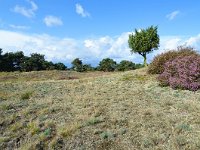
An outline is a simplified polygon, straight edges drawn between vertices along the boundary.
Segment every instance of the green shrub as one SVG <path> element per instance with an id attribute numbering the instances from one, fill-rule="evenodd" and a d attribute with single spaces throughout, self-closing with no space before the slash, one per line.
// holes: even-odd
<path id="1" fill-rule="evenodd" d="M 122 60 L 117 66 L 117 70 L 119 71 L 123 71 L 134 70 L 135 68 L 135 64 L 133 62 L 125 60 Z"/>
<path id="2" fill-rule="evenodd" d="M 109 72 L 111 72 L 115 70 L 117 65 L 117 64 L 114 60 L 109 58 L 106 58 L 101 61 L 100 62 L 98 68 L 100 71 Z"/>
<path id="3" fill-rule="evenodd" d="M 30 98 L 32 94 L 32 92 L 26 92 L 21 95 L 21 99 L 24 100 L 30 99 Z"/>
<path id="4" fill-rule="evenodd" d="M 150 64 L 148 68 L 148 73 L 153 74 L 160 74 L 164 72 L 164 64 L 169 61 L 173 60 L 178 57 L 181 57 L 193 55 L 199 55 L 193 48 L 189 47 L 185 47 L 181 46 L 182 47 L 178 47 L 177 50 L 171 50 L 169 51 L 156 56 Z"/>

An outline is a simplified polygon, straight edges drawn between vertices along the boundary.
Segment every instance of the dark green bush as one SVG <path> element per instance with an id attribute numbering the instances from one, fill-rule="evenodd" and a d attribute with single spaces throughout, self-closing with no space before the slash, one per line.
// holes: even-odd
<path id="1" fill-rule="evenodd" d="M 115 70 L 117 65 L 117 64 L 114 60 L 109 58 L 106 58 L 101 61 L 100 62 L 98 68 L 100 71 L 111 72 Z"/>
<path id="2" fill-rule="evenodd" d="M 21 99 L 24 100 L 30 99 L 30 97 L 31 97 L 33 92 L 27 91 L 29 92 L 26 92 L 21 95 Z"/>
<path id="3" fill-rule="evenodd" d="M 171 50 L 169 51 L 156 56 L 150 64 L 148 68 L 148 73 L 153 74 L 160 74 L 164 72 L 164 64 L 169 61 L 173 60 L 178 57 L 181 57 L 195 55 L 199 55 L 193 48 L 189 47 L 185 47 L 181 46 L 182 47 L 178 47 L 177 50 Z"/>
<path id="4" fill-rule="evenodd" d="M 119 71 L 123 71 L 134 70 L 136 68 L 134 63 L 130 61 L 124 60 L 123 60 L 118 64 L 117 65 L 117 70 Z"/>

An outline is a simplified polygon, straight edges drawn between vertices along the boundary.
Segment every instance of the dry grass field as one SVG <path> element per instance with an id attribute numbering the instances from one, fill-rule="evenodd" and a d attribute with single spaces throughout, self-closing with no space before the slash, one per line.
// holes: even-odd
<path id="1" fill-rule="evenodd" d="M 11 73 L 0 73 L 0 149 L 39 150 L 45 149 L 94 150 L 177 150 L 195 150 L 200 149 L 200 91 L 194 92 L 183 90 L 174 90 L 168 87 L 160 87 L 156 79 L 156 75 L 147 75 L 145 68 L 137 70 L 119 73 L 104 73 L 100 72 L 86 73 L 80 73 L 64 71 L 50 71 L 21 73 L 17 72 Z"/>

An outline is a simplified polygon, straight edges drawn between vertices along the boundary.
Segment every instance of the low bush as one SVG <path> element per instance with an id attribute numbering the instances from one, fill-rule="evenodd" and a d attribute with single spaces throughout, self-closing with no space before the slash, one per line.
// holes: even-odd
<path id="1" fill-rule="evenodd" d="M 132 61 L 122 60 L 117 66 L 117 70 L 120 71 L 124 71 L 133 70 L 137 67 L 135 67 L 135 63 L 131 62 Z"/>
<path id="2" fill-rule="evenodd" d="M 158 79 L 160 83 L 160 85 L 165 86 L 170 86 L 174 89 L 185 89 L 193 91 L 200 89 L 200 56 L 196 55 L 190 55 L 192 56 L 178 57 L 175 59 L 167 62 L 164 66 L 164 72 L 158 76 Z"/>
<path id="3" fill-rule="evenodd" d="M 177 50 L 172 50 L 161 54 L 156 56 L 150 64 L 148 68 L 148 73 L 153 74 L 161 74 L 164 70 L 164 65 L 165 63 L 178 57 L 181 57 L 193 55 L 199 55 L 193 48 L 189 47 L 181 47 L 183 46 L 179 47 L 178 46 Z"/>
<path id="4" fill-rule="evenodd" d="M 24 100 L 30 99 L 31 95 L 32 97 L 33 92 L 27 91 L 29 92 L 26 92 L 21 95 L 21 99 Z"/>

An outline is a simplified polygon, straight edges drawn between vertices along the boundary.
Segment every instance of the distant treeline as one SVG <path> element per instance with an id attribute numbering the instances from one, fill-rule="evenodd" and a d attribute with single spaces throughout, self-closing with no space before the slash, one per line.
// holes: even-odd
<path id="1" fill-rule="evenodd" d="M 44 55 L 36 53 L 32 53 L 29 58 L 29 56 L 25 56 L 23 52 L 22 51 L 14 52 L 8 52 L 4 54 L 3 53 L 2 49 L 0 49 L 0 71 L 10 72 L 11 71 L 24 71 L 26 72 L 31 71 L 50 70 L 72 70 L 80 72 L 91 71 L 99 70 L 100 71 L 124 71 L 137 69 L 143 67 L 143 65 L 141 64 L 136 64 L 130 61 L 124 60 L 122 60 L 118 65 L 113 59 L 107 58 L 103 59 L 99 64 L 97 67 L 93 67 L 89 64 L 83 64 L 81 59 L 77 58 L 72 61 L 72 66 L 71 68 L 67 68 L 64 64 L 60 62 L 58 63 L 54 63 L 50 61 L 45 60 Z"/>

